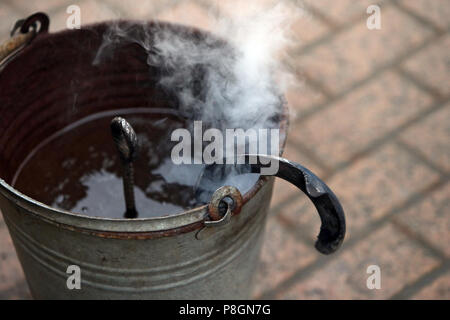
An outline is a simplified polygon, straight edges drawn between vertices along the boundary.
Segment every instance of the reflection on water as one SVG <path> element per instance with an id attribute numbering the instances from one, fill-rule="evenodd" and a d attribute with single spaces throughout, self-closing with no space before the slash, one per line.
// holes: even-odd
<path id="1" fill-rule="evenodd" d="M 125 210 L 123 191 L 121 164 L 111 137 L 109 125 L 113 116 L 95 117 L 91 120 L 55 135 L 51 140 L 34 152 L 33 156 L 28 159 L 17 176 L 15 186 L 18 190 L 31 197 L 46 204 L 62 209 L 99 217 L 122 218 Z M 135 163 L 135 193 L 137 209 L 140 217 L 150 217 L 178 213 L 196 205 L 192 184 L 187 178 L 181 183 L 164 179 L 177 167 L 170 161 L 170 152 L 175 142 L 170 141 L 171 131 L 186 125 L 184 120 L 171 115 L 141 113 L 124 115 L 138 134 L 140 148 L 139 157 Z M 159 169 L 163 165 L 164 170 Z"/>
<path id="2" fill-rule="evenodd" d="M 117 111 L 113 114 L 92 116 L 55 135 L 45 143 L 33 151 L 16 175 L 14 187 L 23 193 L 39 201 L 54 207 L 97 217 L 122 218 L 125 210 L 123 191 L 121 164 L 111 137 L 109 125 L 112 118 L 117 115 L 124 116 L 133 127 L 138 136 L 140 147 L 139 156 L 135 163 L 135 194 L 137 210 L 140 218 L 174 214 L 207 202 L 214 190 L 208 185 L 196 186 L 204 169 L 204 165 L 174 165 L 170 157 L 172 148 L 177 142 L 170 142 L 171 132 L 178 128 L 191 126 L 187 120 L 168 114 L 153 114 L 143 111 L 149 109 L 138 109 L 139 112 L 124 115 Z M 244 175 L 228 179 L 229 184 L 240 187 L 244 194 L 259 178 L 255 175 Z M 215 177 L 209 177 L 212 181 Z"/>

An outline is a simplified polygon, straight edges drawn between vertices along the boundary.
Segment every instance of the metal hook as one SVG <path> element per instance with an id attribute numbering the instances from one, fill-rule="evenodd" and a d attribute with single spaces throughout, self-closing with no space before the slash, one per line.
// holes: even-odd
<path id="1" fill-rule="evenodd" d="M 124 192 L 126 207 L 125 218 L 136 218 L 138 215 L 135 204 L 134 187 L 134 172 L 133 161 L 138 157 L 138 141 L 136 133 L 130 124 L 124 119 L 120 117 L 115 117 L 111 122 L 111 133 L 121 159 L 123 170 L 123 180 Z"/>

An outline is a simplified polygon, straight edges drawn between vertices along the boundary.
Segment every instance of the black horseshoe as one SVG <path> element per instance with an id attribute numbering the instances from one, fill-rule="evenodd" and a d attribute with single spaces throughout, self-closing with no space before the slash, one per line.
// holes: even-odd
<path id="1" fill-rule="evenodd" d="M 338 199 L 328 186 L 324 182 L 308 169 L 299 164 L 283 158 L 267 155 L 242 155 L 245 160 L 245 164 L 241 165 L 229 164 L 231 165 L 217 164 L 212 164 L 207 166 L 202 174 L 202 177 L 212 176 L 218 179 L 225 177 L 227 168 L 233 166 L 241 173 L 249 172 L 279 177 L 297 186 L 313 203 L 317 210 L 321 220 L 321 228 L 315 246 L 318 251 L 324 254 L 329 254 L 335 252 L 341 245 L 345 236 L 346 228 L 345 217 L 343 209 Z M 268 168 L 273 161 L 278 161 L 278 170 L 273 173 L 268 173 L 261 172 L 264 168 Z M 198 184 L 201 186 L 203 181 Z M 223 163 L 227 163 L 225 159 Z"/>
<path id="2" fill-rule="evenodd" d="M 279 167 L 275 176 L 283 179 L 297 186 L 313 203 L 317 210 L 321 220 L 321 228 L 315 246 L 318 251 L 324 254 L 330 254 L 337 250 L 342 244 L 345 234 L 346 228 L 344 211 L 338 199 L 328 186 L 324 182 L 308 169 L 299 164 L 280 157 L 257 155 L 258 164 L 250 164 L 252 173 L 261 173 L 261 169 L 268 166 L 260 164 L 262 158 L 266 164 L 269 161 L 278 161 Z M 246 157 L 251 158 L 252 156 Z"/>

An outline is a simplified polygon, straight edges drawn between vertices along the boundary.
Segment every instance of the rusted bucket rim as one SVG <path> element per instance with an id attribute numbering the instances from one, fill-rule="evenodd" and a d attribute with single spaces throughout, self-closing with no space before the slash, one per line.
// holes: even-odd
<path id="1" fill-rule="evenodd" d="M 201 206 L 176 214 L 148 218 L 120 219 L 87 216 L 83 214 L 55 208 L 42 203 L 23 194 L 0 178 L 0 192 L 17 206 L 43 220 L 62 228 L 107 238 L 134 239 L 148 239 L 174 235 L 198 230 L 203 227 L 205 217 L 208 212 L 208 205 Z M 157 25 L 163 27 L 185 28 L 194 32 L 216 36 L 207 31 L 192 27 L 172 23 L 156 21 L 111 20 L 85 26 L 85 28 L 93 28 L 106 25 L 120 21 L 130 23 Z M 282 155 L 286 140 L 288 125 L 288 107 L 286 101 L 283 101 L 283 108 L 280 123 L 280 156 Z M 243 206 L 267 183 L 269 177 L 261 176 L 252 188 L 243 195 Z M 75 32 L 79 30 L 64 30 L 50 34 L 54 37 L 62 37 L 69 33 Z M 40 35 L 34 40 L 39 42 L 39 38 L 50 35 Z M 28 47 L 23 50 L 33 49 Z"/>

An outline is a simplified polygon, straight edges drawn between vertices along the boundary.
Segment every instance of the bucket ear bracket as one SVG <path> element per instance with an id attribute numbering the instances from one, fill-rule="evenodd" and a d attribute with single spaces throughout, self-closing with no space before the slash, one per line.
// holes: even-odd
<path id="1" fill-rule="evenodd" d="M 232 215 L 237 214 L 241 211 L 243 200 L 242 196 L 238 189 L 232 186 L 223 186 L 215 191 L 208 206 L 208 214 L 205 218 L 204 223 L 204 227 L 197 232 L 195 237 L 199 240 L 205 239 L 215 232 L 216 228 L 227 225 L 231 220 Z"/>
<path id="2" fill-rule="evenodd" d="M 17 53 L 33 40 L 37 34 L 48 32 L 49 24 L 49 17 L 44 13 L 38 12 L 25 19 L 21 19 L 16 22 L 10 33 L 11 38 L 0 44 L 0 70 L 15 57 Z"/>

